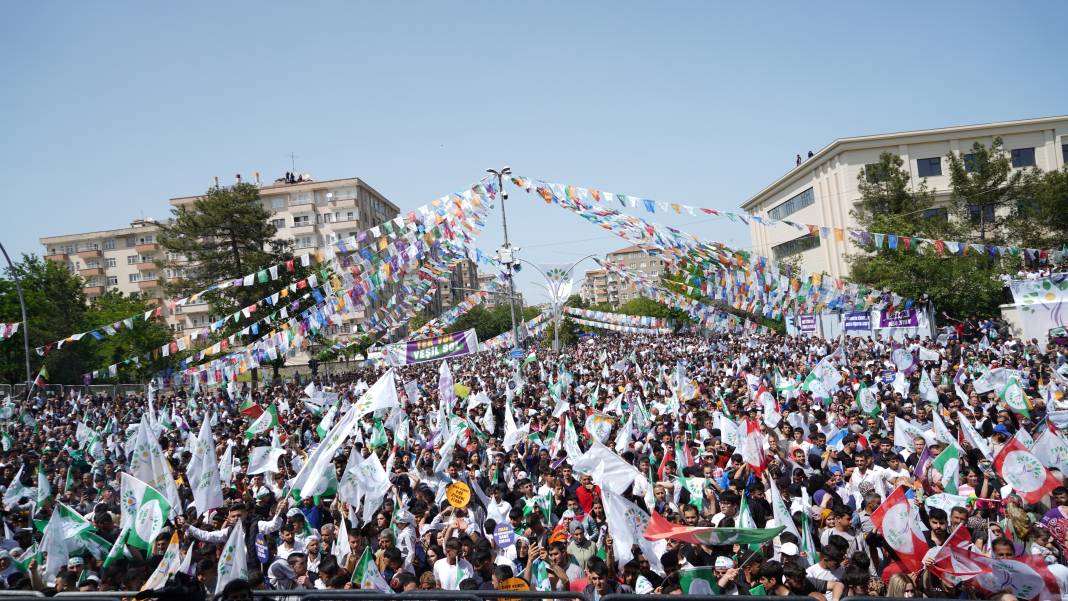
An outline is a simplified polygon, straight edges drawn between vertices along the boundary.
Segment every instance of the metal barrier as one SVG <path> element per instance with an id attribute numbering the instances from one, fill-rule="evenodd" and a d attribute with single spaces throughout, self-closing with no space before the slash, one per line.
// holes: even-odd
<path id="1" fill-rule="evenodd" d="M 383 599 L 407 601 L 482 601 L 480 597 L 481 591 L 414 591 L 399 593 L 384 593 L 368 590 L 331 590 L 329 591 L 311 591 L 301 597 L 301 601 L 336 601 L 348 599 Z M 291 591 L 274 591 L 274 596 L 283 597 L 291 596 Z"/>
<path id="2" fill-rule="evenodd" d="M 618 593 L 605 595 L 600 601 L 679 601 L 681 595 L 633 594 L 622 594 Z M 795 595 L 796 596 L 779 596 L 765 595 L 759 596 L 753 595 L 743 597 L 748 601 L 812 601 L 812 597 Z M 684 594 L 685 599 L 697 601 L 736 601 L 740 597 L 736 595 L 696 595 Z"/>

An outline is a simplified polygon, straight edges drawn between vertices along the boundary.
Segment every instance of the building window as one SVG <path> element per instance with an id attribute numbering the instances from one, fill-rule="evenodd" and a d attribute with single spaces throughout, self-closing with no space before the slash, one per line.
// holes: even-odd
<path id="1" fill-rule="evenodd" d="M 154 243 L 154 235 L 146 235 L 139 238 L 138 244 L 150 244 Z"/>
<path id="2" fill-rule="evenodd" d="M 106 281 L 106 285 L 109 286 L 116 286 L 118 282 L 118 280 L 117 276 L 107 276 Z"/>
<path id="3" fill-rule="evenodd" d="M 294 227 L 306 226 L 311 224 L 309 215 L 300 215 L 293 218 L 294 223 Z"/>
<path id="4" fill-rule="evenodd" d="M 286 208 L 287 195 L 279 195 L 271 198 L 271 205 L 272 209 L 278 210 Z"/>
<path id="5" fill-rule="evenodd" d="M 115 243 L 114 239 L 107 239 L 103 241 L 102 246 L 103 250 L 113 250 L 115 247 Z"/>
<path id="6" fill-rule="evenodd" d="M 1011 156 L 1012 166 L 1015 168 L 1035 167 L 1035 150 L 1032 146 L 1031 148 L 1021 148 L 1011 150 Z"/>
<path id="7" fill-rule="evenodd" d="M 140 281 L 141 277 L 139 273 L 130 273 L 132 274 L 128 274 L 128 281 L 131 283 L 135 283 Z"/>
<path id="8" fill-rule="evenodd" d="M 273 221 L 272 219 L 272 224 L 276 229 L 277 230 L 281 230 L 285 228 L 285 219 L 274 219 Z"/>
<path id="9" fill-rule="evenodd" d="M 940 157 L 934 157 L 932 158 L 925 158 L 917 159 L 917 171 L 919 177 L 927 177 L 942 176 L 941 161 Z"/>
<path id="10" fill-rule="evenodd" d="M 975 224 L 984 223 L 993 223 L 995 216 L 995 209 L 994 205 L 971 205 L 969 208 L 969 215 L 971 223 Z"/>
<path id="11" fill-rule="evenodd" d="M 112 257 L 113 258 L 106 258 L 105 261 L 105 267 L 109 268 L 113 268 L 116 267 L 116 259 Z"/>
<path id="12" fill-rule="evenodd" d="M 808 234 L 772 247 L 773 254 L 776 259 L 779 259 L 791 256 L 819 247 L 821 243 L 819 235 Z"/>
<path id="13" fill-rule="evenodd" d="M 791 198 L 770 210 L 768 216 L 774 219 L 782 219 L 806 207 L 815 203 L 813 189 L 809 188 Z"/>
<path id="14" fill-rule="evenodd" d="M 128 255 L 127 258 L 127 264 L 130 265 L 134 265 L 137 263 L 138 259 L 138 255 Z"/>
<path id="15" fill-rule="evenodd" d="M 975 171 L 975 155 L 972 153 L 968 153 L 963 155 L 963 161 L 964 167 L 966 172 L 970 173 Z"/>

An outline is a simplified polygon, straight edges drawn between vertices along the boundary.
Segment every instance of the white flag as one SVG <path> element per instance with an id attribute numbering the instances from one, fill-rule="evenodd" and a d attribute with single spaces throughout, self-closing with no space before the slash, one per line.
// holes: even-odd
<path id="1" fill-rule="evenodd" d="M 197 511 L 198 515 L 202 515 L 211 509 L 223 507 L 223 498 L 221 486 L 221 477 L 213 438 L 210 427 L 210 421 L 206 415 L 198 436 L 194 443 L 193 456 L 186 471 L 194 499 L 193 505 Z"/>
<path id="2" fill-rule="evenodd" d="M 218 562 L 215 595 L 220 594 L 228 583 L 234 580 L 248 578 L 248 574 L 246 558 L 246 543 L 243 523 L 239 520 L 233 528 L 224 546 Z"/>
<path id="3" fill-rule="evenodd" d="M 354 405 L 356 418 L 360 417 L 365 414 L 382 409 L 394 408 L 400 406 L 396 388 L 394 371 L 390 369 L 368 390 L 364 393 Z"/>
<path id="4" fill-rule="evenodd" d="M 276 473 L 279 471 L 278 464 L 278 459 L 287 453 L 286 449 L 264 446 L 253 448 L 250 453 L 249 464 L 247 475 L 250 476 L 263 473 Z"/>
<path id="5" fill-rule="evenodd" d="M 129 474 L 133 476 L 159 491 L 168 502 L 172 513 L 165 517 L 173 517 L 177 515 L 181 506 L 180 499 L 170 466 L 163 454 L 158 441 L 158 437 L 152 433 L 152 428 L 146 417 L 142 416 L 135 435 L 129 463 L 127 467 Z"/>
<path id="6" fill-rule="evenodd" d="M 615 558 L 622 566 L 633 558 L 632 546 L 637 544 L 654 572 L 663 575 L 664 571 L 659 559 L 663 548 L 658 552 L 653 542 L 646 539 L 644 533 L 650 519 L 647 513 L 620 495 L 607 488 L 602 488 L 608 531 L 612 535 Z M 666 541 L 661 541 L 664 547 L 666 547 Z"/>
<path id="7" fill-rule="evenodd" d="M 354 426 L 359 416 L 363 414 L 355 404 L 333 427 L 327 435 L 316 448 L 291 483 L 293 492 L 301 491 L 301 498 L 310 497 L 310 493 L 322 485 L 328 470 L 333 474 L 334 468 L 332 462 L 333 456 L 353 431 Z M 392 386 L 392 375 L 388 377 Z"/>

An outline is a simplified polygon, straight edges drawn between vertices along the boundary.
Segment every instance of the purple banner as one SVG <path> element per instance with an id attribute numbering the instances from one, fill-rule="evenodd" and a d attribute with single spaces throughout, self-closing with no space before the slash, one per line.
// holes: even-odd
<path id="1" fill-rule="evenodd" d="M 802 332 L 815 332 L 817 328 L 817 322 L 818 316 L 814 315 L 798 315 L 798 329 Z"/>
<path id="2" fill-rule="evenodd" d="M 435 337 L 420 339 L 387 346 L 389 363 L 394 366 L 407 365 L 465 355 L 479 351 L 477 335 L 474 329 Z"/>
<path id="3" fill-rule="evenodd" d="M 846 331 L 871 330 L 871 317 L 869 312 L 851 312 L 844 315 L 844 328 Z"/>
<path id="4" fill-rule="evenodd" d="M 884 311 L 880 311 L 879 324 L 879 328 L 917 327 L 919 324 L 917 314 L 914 308 L 890 313 Z"/>

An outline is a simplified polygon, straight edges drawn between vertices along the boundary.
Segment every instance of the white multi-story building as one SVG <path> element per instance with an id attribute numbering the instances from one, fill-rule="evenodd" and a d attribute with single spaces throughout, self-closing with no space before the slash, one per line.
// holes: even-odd
<path id="1" fill-rule="evenodd" d="M 126 228 L 41 238 L 40 242 L 45 248 L 45 259 L 64 265 L 68 270 L 81 276 L 85 281 L 83 290 L 90 301 L 109 290 L 116 290 L 126 295 L 139 294 L 151 304 L 160 304 L 163 296 L 160 284 L 161 270 L 158 264 L 160 249 L 157 238 L 159 228 L 157 222 L 149 219 L 135 220 Z"/>
<path id="2" fill-rule="evenodd" d="M 399 213 L 399 208 L 359 178 L 288 183 L 279 182 L 260 186 L 260 198 L 265 207 L 274 214 L 272 220 L 277 230 L 276 238 L 293 240 L 297 255 L 322 249 L 327 245 L 395 218 Z M 158 243 L 159 223 L 152 220 L 137 220 L 127 228 L 40 238 L 47 260 L 59 262 L 85 279 L 85 292 L 90 301 L 106 291 L 114 290 L 127 295 L 138 294 L 153 304 L 166 304 L 162 285 L 167 277 L 176 277 L 160 267 L 164 252 Z M 204 326 L 219 316 L 210 316 L 207 302 L 197 302 L 165 309 L 167 322 L 177 331 Z M 170 204 L 176 207 L 191 204 L 198 196 L 170 198 Z M 351 314 L 351 323 L 358 323 L 364 315 L 358 311 Z M 182 257 L 165 257 L 178 261 Z"/>
<path id="3" fill-rule="evenodd" d="M 936 201 L 947 201 L 951 192 L 947 153 L 962 155 L 966 166 L 971 148 L 976 141 L 988 146 L 1000 136 L 1015 168 L 1036 167 L 1042 171 L 1058 170 L 1068 162 L 1068 117 L 1062 116 L 837 139 L 804 161 L 746 201 L 742 207 L 748 214 L 828 227 L 831 235 L 803 233 L 787 225 L 767 226 L 750 221 L 753 250 L 758 255 L 776 259 L 799 256 L 803 270 L 812 273 L 827 273 L 834 277 L 848 276 L 849 265 L 845 257 L 859 250 L 847 233 L 838 234 L 858 226 L 851 213 L 861 199 L 857 177 L 864 172 L 866 165 L 877 163 L 882 152 L 891 152 L 901 157 L 915 187 L 925 180 Z M 945 208 L 933 208 L 930 217 L 945 215 Z"/>

